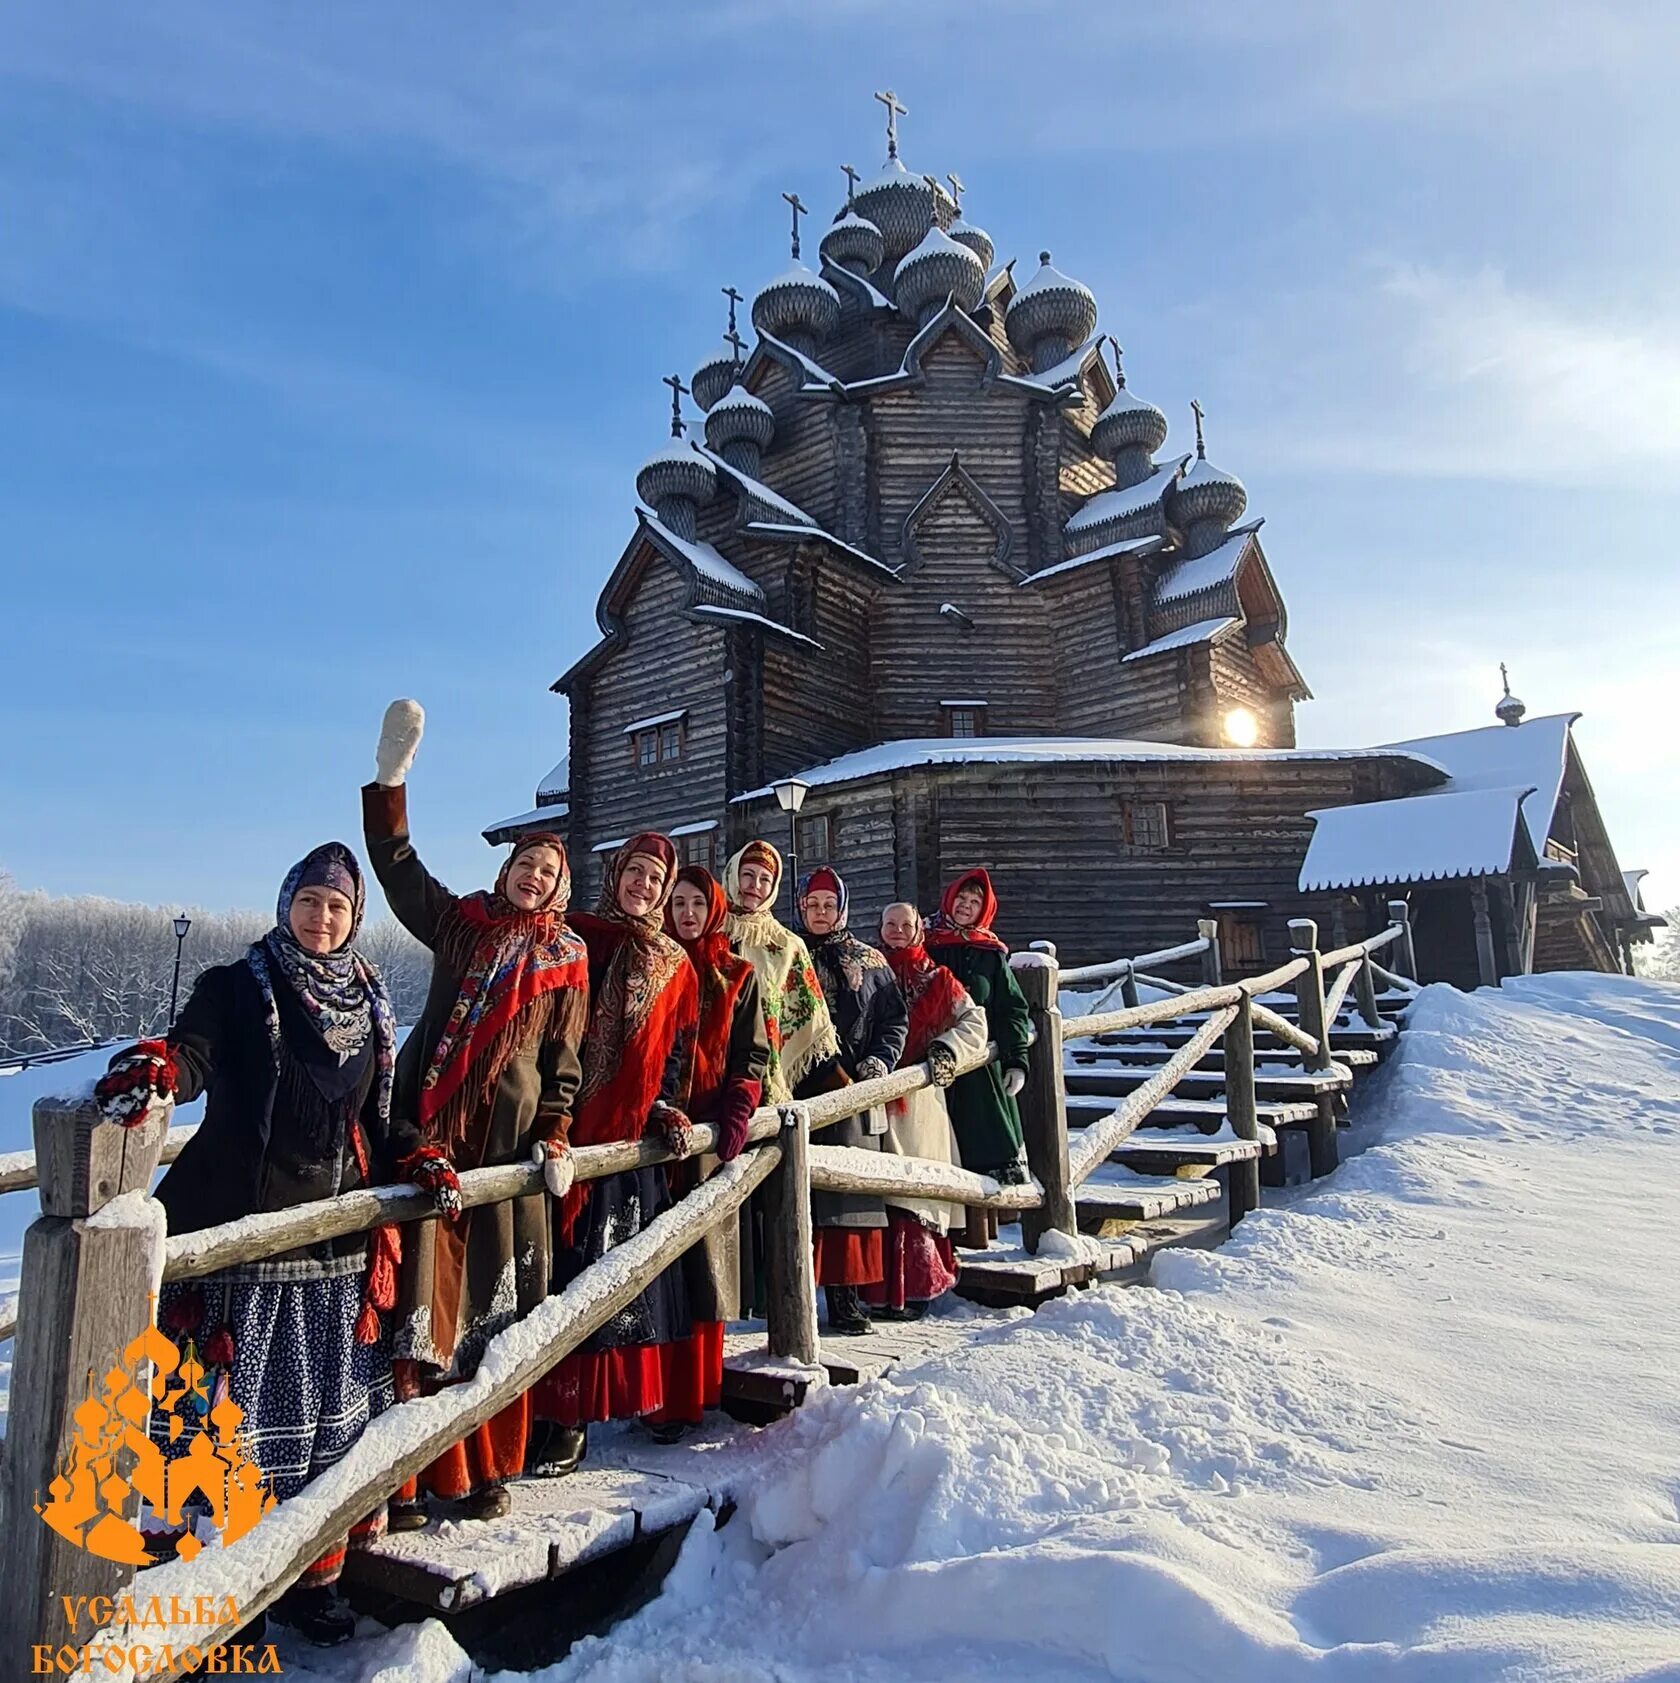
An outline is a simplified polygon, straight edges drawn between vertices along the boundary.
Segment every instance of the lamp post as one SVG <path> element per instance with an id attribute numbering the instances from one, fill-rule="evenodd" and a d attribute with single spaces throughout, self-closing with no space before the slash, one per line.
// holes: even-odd
<path id="1" fill-rule="evenodd" d="M 797 917 L 798 874 L 797 869 L 797 817 L 809 788 L 808 784 L 797 778 L 788 778 L 771 785 L 779 805 L 788 816 L 790 832 L 789 873 L 793 897 L 792 912 Z"/>
<path id="2" fill-rule="evenodd" d="M 172 984 L 169 1017 L 169 1024 L 173 1024 L 176 1015 L 183 946 L 191 926 L 191 918 L 182 913 L 173 919 L 173 928 L 177 943 Z"/>

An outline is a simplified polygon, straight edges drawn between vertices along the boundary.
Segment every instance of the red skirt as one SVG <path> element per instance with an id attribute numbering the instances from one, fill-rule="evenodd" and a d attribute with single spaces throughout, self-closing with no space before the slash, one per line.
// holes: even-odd
<path id="1" fill-rule="evenodd" d="M 889 1210 L 889 1227 L 885 1249 L 884 1280 L 864 1287 L 862 1295 L 871 1306 L 901 1309 L 909 1302 L 928 1302 L 954 1287 L 957 1279 L 955 1253 L 948 1238 L 931 1230 L 916 1218 L 898 1210 Z"/>
<path id="2" fill-rule="evenodd" d="M 656 1423 L 679 1422 L 689 1424 L 700 1424 L 705 1409 L 720 1406 L 724 1348 L 724 1326 L 722 1322 L 696 1322 L 690 1338 L 659 1347 L 663 1363 L 664 1405 L 648 1418 Z"/>
<path id="3" fill-rule="evenodd" d="M 518 1478 L 524 1472 L 533 1394 L 527 1391 L 442 1453 L 415 1478 L 408 1480 L 397 1492 L 399 1499 L 412 1500 L 423 1490 L 443 1499 L 458 1499 L 495 1484 Z M 420 1378 L 415 1364 L 401 1359 L 393 1364 L 397 1396 L 403 1400 L 418 1395 L 431 1395 L 448 1386 Z"/>
<path id="4" fill-rule="evenodd" d="M 716 1406 L 721 1390 L 723 1331 L 721 1322 L 697 1323 L 688 1337 L 661 1344 L 643 1344 L 572 1352 L 533 1387 L 531 1394 L 536 1417 L 566 1425 L 582 1425 L 605 1420 L 643 1417 L 698 1423 L 706 1406 Z"/>
<path id="5" fill-rule="evenodd" d="M 879 1282 L 883 1280 L 883 1229 L 819 1228 L 814 1235 L 815 1277 L 818 1286 L 847 1285 L 861 1286 Z"/>

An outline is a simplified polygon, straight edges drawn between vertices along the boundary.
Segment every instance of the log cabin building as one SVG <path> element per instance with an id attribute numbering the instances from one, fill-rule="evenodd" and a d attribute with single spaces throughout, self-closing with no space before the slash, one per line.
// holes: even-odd
<path id="1" fill-rule="evenodd" d="M 1131 390 L 1090 291 L 1042 254 L 1024 282 L 961 206 L 962 182 L 914 174 L 897 154 L 896 107 L 888 97 L 888 159 L 867 185 L 847 168 L 847 198 L 819 239 L 817 268 L 800 261 L 802 203 L 792 194 L 793 264 L 751 299 L 752 345 L 740 333 L 732 287 L 726 338 L 672 393 L 672 439 L 640 467 L 633 527 L 596 603 L 599 640 L 552 686 L 570 702 L 570 752 L 538 786 L 536 808 L 485 829 L 492 843 L 545 827 L 568 836 L 579 905 L 593 902 L 603 857 L 636 829 L 667 831 L 687 858 L 714 867 L 755 834 L 846 873 L 861 927 L 892 898 L 933 905 L 944 880 L 974 862 L 993 869 L 1006 940 L 1050 939 L 1074 963 L 1175 943 L 1199 916 L 1219 919 L 1228 969 L 1255 972 L 1285 954 L 1287 918 L 1311 914 L 1337 942 L 1381 925 L 1387 895 L 1412 897 L 1421 965 L 1466 985 L 1542 964 L 1618 965 L 1649 927 L 1610 850 L 1565 719 L 1345 752 L 1296 748 L 1294 708 L 1311 694 L 1287 647 L 1288 615 L 1242 483 L 1209 459 L 1197 404 L 1193 448 L 1169 448 L 1166 413 Z M 792 833 L 773 786 L 793 779 L 807 790 Z M 1509 739 L 1513 767 L 1488 779 L 1488 735 Z M 685 437 L 683 393 L 705 414 L 697 437 Z"/>

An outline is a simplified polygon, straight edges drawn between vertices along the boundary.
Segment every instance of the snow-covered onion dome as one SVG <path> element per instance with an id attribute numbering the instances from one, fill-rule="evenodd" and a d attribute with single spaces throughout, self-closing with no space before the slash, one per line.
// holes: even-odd
<path id="1" fill-rule="evenodd" d="M 820 252 L 823 259 L 861 278 L 871 275 L 881 266 L 884 256 L 885 244 L 880 228 L 849 208 L 839 215 L 820 240 Z"/>
<path id="2" fill-rule="evenodd" d="M 819 344 L 833 332 L 840 318 L 840 302 L 833 287 L 799 262 L 766 285 L 754 298 L 751 312 L 753 325 L 759 332 L 781 340 L 806 356 L 813 356 Z"/>
<path id="3" fill-rule="evenodd" d="M 717 484 L 716 470 L 709 461 L 686 444 L 676 441 L 649 457 L 638 472 L 636 483 L 638 497 L 653 509 L 660 522 L 679 537 L 692 540 L 696 536 L 698 508 L 712 500 Z"/>
<path id="4" fill-rule="evenodd" d="M 713 353 L 694 370 L 690 380 L 690 390 L 695 403 L 703 410 L 708 410 L 731 389 L 742 367 L 735 346 L 725 339 Z"/>
<path id="5" fill-rule="evenodd" d="M 707 413 L 705 431 L 707 445 L 739 471 L 758 477 L 760 469 L 761 453 L 771 442 L 775 429 L 774 413 L 768 404 L 743 388 L 737 387 L 713 404 Z"/>
<path id="6" fill-rule="evenodd" d="M 1502 724 L 1512 727 L 1519 726 L 1527 711 L 1526 704 L 1511 692 L 1506 664 L 1502 663 L 1500 668 L 1503 690 L 1502 698 L 1496 705 L 1495 714 Z"/>
<path id="7" fill-rule="evenodd" d="M 1137 397 L 1126 388 L 1124 371 L 1117 371 L 1117 394 L 1094 423 L 1090 437 L 1093 451 L 1112 460 L 1117 488 L 1123 489 L 1140 483 L 1154 472 L 1153 454 L 1163 445 L 1168 433 L 1168 419 L 1157 407 Z"/>
<path id="8" fill-rule="evenodd" d="M 1034 276 L 1010 301 L 1004 320 L 1010 343 L 1024 356 L 1029 358 L 1034 372 L 1053 368 L 1093 334 L 1097 319 L 1097 305 L 1091 290 L 1052 267 L 1048 250 L 1040 253 L 1041 267 Z"/>
<path id="9" fill-rule="evenodd" d="M 995 246 L 988 233 L 983 229 L 967 221 L 960 213 L 945 230 L 951 239 L 973 252 L 980 262 L 983 272 L 989 273 L 995 257 Z"/>
<path id="10" fill-rule="evenodd" d="M 1199 410 L 1197 414 L 1197 455 L 1188 472 L 1177 481 L 1173 489 L 1172 515 L 1174 524 L 1185 534 L 1185 555 L 1193 558 L 1210 552 L 1222 542 L 1228 529 L 1241 517 L 1247 506 L 1246 491 L 1241 482 L 1207 460 Z"/>
<path id="11" fill-rule="evenodd" d="M 958 306 L 969 312 L 977 308 L 984 290 L 986 274 L 984 265 L 971 249 L 958 243 L 937 227 L 931 227 L 918 245 L 898 263 L 893 277 L 896 308 L 922 326 L 953 296 Z"/>
<path id="12" fill-rule="evenodd" d="M 897 155 L 889 157 L 880 175 L 856 193 L 852 211 L 878 228 L 884 241 L 884 262 L 894 265 L 918 245 L 936 220 L 935 193 L 926 180 L 909 172 Z"/>

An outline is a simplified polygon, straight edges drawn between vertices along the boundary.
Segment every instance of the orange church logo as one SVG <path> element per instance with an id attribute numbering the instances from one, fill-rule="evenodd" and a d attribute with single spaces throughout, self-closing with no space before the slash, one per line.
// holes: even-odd
<path id="1" fill-rule="evenodd" d="M 75 1546 L 107 1560 L 139 1568 L 152 1563 L 139 1523 L 124 1513 L 137 1495 L 169 1531 L 182 1530 L 174 1552 L 189 1561 L 204 1547 L 193 1516 L 184 1516 L 186 1502 L 197 1496 L 224 1547 L 248 1533 L 276 1501 L 239 1433 L 244 1413 L 225 1393 L 215 1398 L 211 1379 L 190 1341 L 182 1352 L 153 1323 L 124 1349 L 121 1367 L 112 1367 L 73 1414 L 74 1431 L 62 1469 L 51 1481 L 48 1501 L 36 1504 L 43 1521 Z M 148 1420 L 154 1409 L 167 1420 L 166 1435 L 171 1447 L 191 1433 L 185 1450 L 167 1456 L 148 1434 Z"/>

